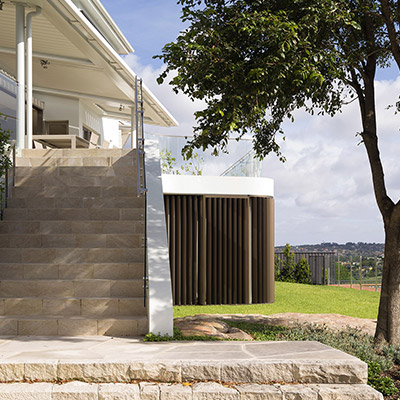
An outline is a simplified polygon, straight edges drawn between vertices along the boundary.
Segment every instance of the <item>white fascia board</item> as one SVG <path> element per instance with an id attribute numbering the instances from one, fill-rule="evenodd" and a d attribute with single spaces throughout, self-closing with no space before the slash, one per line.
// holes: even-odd
<path id="1" fill-rule="evenodd" d="M 73 0 L 74 4 L 79 7 L 90 17 L 92 21 L 102 33 L 112 44 L 116 51 L 120 54 L 126 55 L 135 51 L 134 50 L 104 7 L 98 0 L 87 0 L 83 1 L 77 0 Z"/>
<path id="2" fill-rule="evenodd" d="M 111 64 L 115 63 L 120 70 L 126 75 L 125 79 L 132 88 L 132 94 L 130 95 L 133 99 L 133 91 L 136 75 L 128 65 L 97 30 L 84 16 L 75 5 L 72 0 L 64 0 L 62 4 L 81 24 L 89 33 L 93 37 L 95 37 L 97 42 L 112 60 L 110 61 L 104 54 L 103 57 Z M 144 97 L 147 98 L 147 105 L 156 110 L 157 114 L 160 114 L 160 118 L 164 121 L 165 125 L 159 124 L 162 126 L 177 126 L 178 124 L 175 119 L 145 85 L 143 85 L 144 93 Z"/>
<path id="3" fill-rule="evenodd" d="M 96 7 L 98 11 L 113 31 L 114 34 L 118 39 L 121 43 L 122 46 L 125 47 L 126 54 L 133 53 L 134 49 L 117 25 L 110 15 L 104 7 L 99 0 L 91 0 L 92 4 Z"/>
<path id="4" fill-rule="evenodd" d="M 164 194 L 200 195 L 253 196 L 274 197 L 274 181 L 269 178 L 243 177 L 219 176 L 203 176 L 181 175 L 170 175 L 162 174 L 163 190 Z"/>

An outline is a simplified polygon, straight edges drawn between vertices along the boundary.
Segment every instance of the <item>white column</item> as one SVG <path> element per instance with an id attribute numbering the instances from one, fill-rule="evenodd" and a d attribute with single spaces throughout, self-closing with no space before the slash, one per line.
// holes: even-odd
<path id="1" fill-rule="evenodd" d="M 23 149 L 25 146 L 24 140 L 25 132 L 25 5 L 17 3 L 16 6 L 16 29 L 17 75 L 17 120 L 16 145 L 17 149 Z"/>
<path id="2" fill-rule="evenodd" d="M 26 20 L 27 28 L 26 26 L 27 48 L 26 73 L 27 87 L 27 112 L 26 116 L 27 120 L 26 122 L 27 128 L 27 148 L 30 149 L 32 148 L 33 124 L 33 109 L 32 111 L 33 103 L 32 89 L 33 83 L 32 51 L 32 18 L 41 14 L 41 8 L 37 6 L 36 11 L 27 14 Z"/>
<path id="3" fill-rule="evenodd" d="M 134 126 L 136 119 L 136 113 L 135 106 L 132 106 L 131 109 L 131 149 L 137 148 L 136 147 L 136 137 L 134 137 Z"/>

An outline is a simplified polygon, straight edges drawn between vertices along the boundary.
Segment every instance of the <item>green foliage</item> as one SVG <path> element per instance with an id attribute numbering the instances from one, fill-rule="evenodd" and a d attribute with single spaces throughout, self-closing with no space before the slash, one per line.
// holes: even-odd
<path id="1" fill-rule="evenodd" d="M 1 178 L 4 177 L 6 171 L 11 165 L 11 161 L 9 157 L 8 152 L 10 144 L 9 142 L 10 138 L 11 131 L 3 129 L 0 122 L 0 205 L 3 201 L 4 191 L 4 184 Z"/>
<path id="2" fill-rule="evenodd" d="M 380 392 L 385 396 L 389 396 L 394 394 L 398 392 L 398 390 L 394 384 L 393 380 L 389 377 L 382 375 L 382 369 L 379 364 L 380 363 L 374 362 L 368 362 L 368 384 Z"/>
<path id="3" fill-rule="evenodd" d="M 176 158 L 172 156 L 172 152 L 164 148 L 160 151 L 161 165 L 161 169 L 163 174 L 169 174 L 180 175 L 184 173 L 192 175 L 202 175 L 202 171 L 204 163 L 204 158 L 197 153 L 193 153 L 190 158 L 186 160 L 186 161 L 180 168 L 176 168 Z"/>
<path id="4" fill-rule="evenodd" d="M 274 271 L 275 281 L 281 281 L 280 270 L 280 260 L 278 256 L 276 255 L 275 254 L 274 263 Z"/>
<path id="5" fill-rule="evenodd" d="M 146 334 L 143 340 L 143 341 L 148 342 L 154 342 L 175 341 L 194 341 L 192 340 L 201 341 L 209 341 L 222 340 L 220 339 L 215 337 L 203 336 L 183 336 L 179 328 L 175 327 L 173 329 L 173 336 L 167 335 L 161 335 L 160 333 L 156 334 L 150 332 L 150 333 Z"/>
<path id="6" fill-rule="evenodd" d="M 226 321 L 231 325 L 245 331 L 257 340 L 264 341 L 317 341 L 343 351 L 354 356 L 359 358 L 368 364 L 368 384 L 386 396 L 397 392 L 392 379 L 383 375 L 381 371 L 386 371 L 392 368 L 394 360 L 388 351 L 378 349 L 374 347 L 374 342 L 372 337 L 356 329 L 350 328 L 338 332 L 329 329 L 325 326 L 309 325 L 297 325 L 291 328 L 273 326 L 260 324 Z M 398 347 L 395 351 L 399 351 Z"/>
<path id="7" fill-rule="evenodd" d="M 280 268 L 279 280 L 285 282 L 290 282 L 294 283 L 295 281 L 295 270 L 296 266 L 294 262 L 294 253 L 290 252 L 291 248 L 289 244 L 287 243 L 284 250 L 283 251 L 283 259 L 281 263 Z"/>
<path id="8" fill-rule="evenodd" d="M 307 284 L 311 284 L 311 271 L 308 263 L 306 259 L 305 258 L 301 258 L 301 260 L 296 264 L 295 269 L 294 278 L 296 283 Z"/>
<path id="9" fill-rule="evenodd" d="M 336 263 L 335 268 L 335 277 L 336 281 L 339 281 L 339 277 L 341 281 L 350 281 L 350 270 L 346 266 L 341 263 Z M 339 268 L 340 270 L 340 275 L 339 272 Z"/>
<path id="10" fill-rule="evenodd" d="M 234 132 L 240 136 L 247 132 L 254 133 L 254 147 L 260 158 L 273 151 L 282 158 L 276 137 L 283 133 L 281 126 L 285 120 L 294 120 L 293 113 L 296 109 L 303 108 L 312 113 L 333 115 L 340 110 L 344 99 L 353 99 L 355 87 L 362 93 L 365 62 L 374 50 L 374 60 L 381 66 L 386 66 L 390 53 L 383 20 L 376 12 L 378 1 L 316 0 L 266 0 L 262 1 L 242 0 L 179 0 L 182 7 L 182 19 L 188 26 L 175 41 L 165 45 L 161 55 L 155 56 L 167 63 L 167 68 L 157 80 L 161 84 L 171 71 L 176 71 L 170 82 L 176 92 L 181 91 L 193 99 L 203 99 L 206 103 L 206 108 L 195 113 L 198 124 L 195 130 L 196 136 L 184 149 L 189 156 L 194 148 L 225 148 L 230 134 Z M 370 32 L 366 33 L 366 23 Z"/>
<path id="11" fill-rule="evenodd" d="M 305 258 L 303 258 L 297 263 L 294 262 L 294 254 L 291 250 L 291 246 L 287 243 L 283 251 L 283 259 L 281 260 L 275 255 L 275 280 L 278 281 L 296 283 L 307 284 L 311 284 L 311 273 L 309 265 Z"/>

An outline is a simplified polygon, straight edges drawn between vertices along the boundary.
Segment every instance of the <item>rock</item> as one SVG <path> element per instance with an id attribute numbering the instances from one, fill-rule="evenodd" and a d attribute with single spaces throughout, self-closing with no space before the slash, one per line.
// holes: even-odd
<path id="1" fill-rule="evenodd" d="M 291 313 L 280 313 L 271 315 L 251 314 L 201 314 L 175 319 L 174 324 L 180 329 L 183 336 L 209 336 L 224 339 L 253 340 L 251 336 L 237 328 L 230 327 L 225 321 L 233 321 L 265 324 L 279 326 L 291 327 L 297 324 L 313 324 L 325 326 L 329 329 L 336 330 L 343 330 L 347 327 L 354 328 L 370 335 L 374 335 L 376 324 L 376 320 L 368 319 L 358 318 L 336 314 L 313 314 Z"/>
<path id="2" fill-rule="evenodd" d="M 199 317 L 201 318 L 191 317 L 179 318 L 174 321 L 175 326 L 179 328 L 183 336 L 187 337 L 190 336 L 208 336 L 228 340 L 228 339 L 249 340 L 253 340 L 253 338 L 248 334 L 237 328 L 230 327 L 228 324 L 220 320 L 218 316 L 210 316 L 207 318 Z"/>

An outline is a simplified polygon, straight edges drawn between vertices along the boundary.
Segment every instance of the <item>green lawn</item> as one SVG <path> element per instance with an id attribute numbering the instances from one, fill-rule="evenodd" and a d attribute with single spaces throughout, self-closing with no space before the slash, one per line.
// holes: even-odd
<path id="1" fill-rule="evenodd" d="M 287 312 L 314 313 L 333 313 L 363 318 L 376 318 L 377 316 L 379 301 L 379 293 L 337 287 L 306 285 L 280 282 L 276 282 L 275 303 L 271 304 L 249 305 L 226 305 L 204 306 L 174 306 L 174 318 L 203 313 L 220 314 L 229 314 L 233 313 L 246 314 L 262 314 L 266 315 Z"/>

